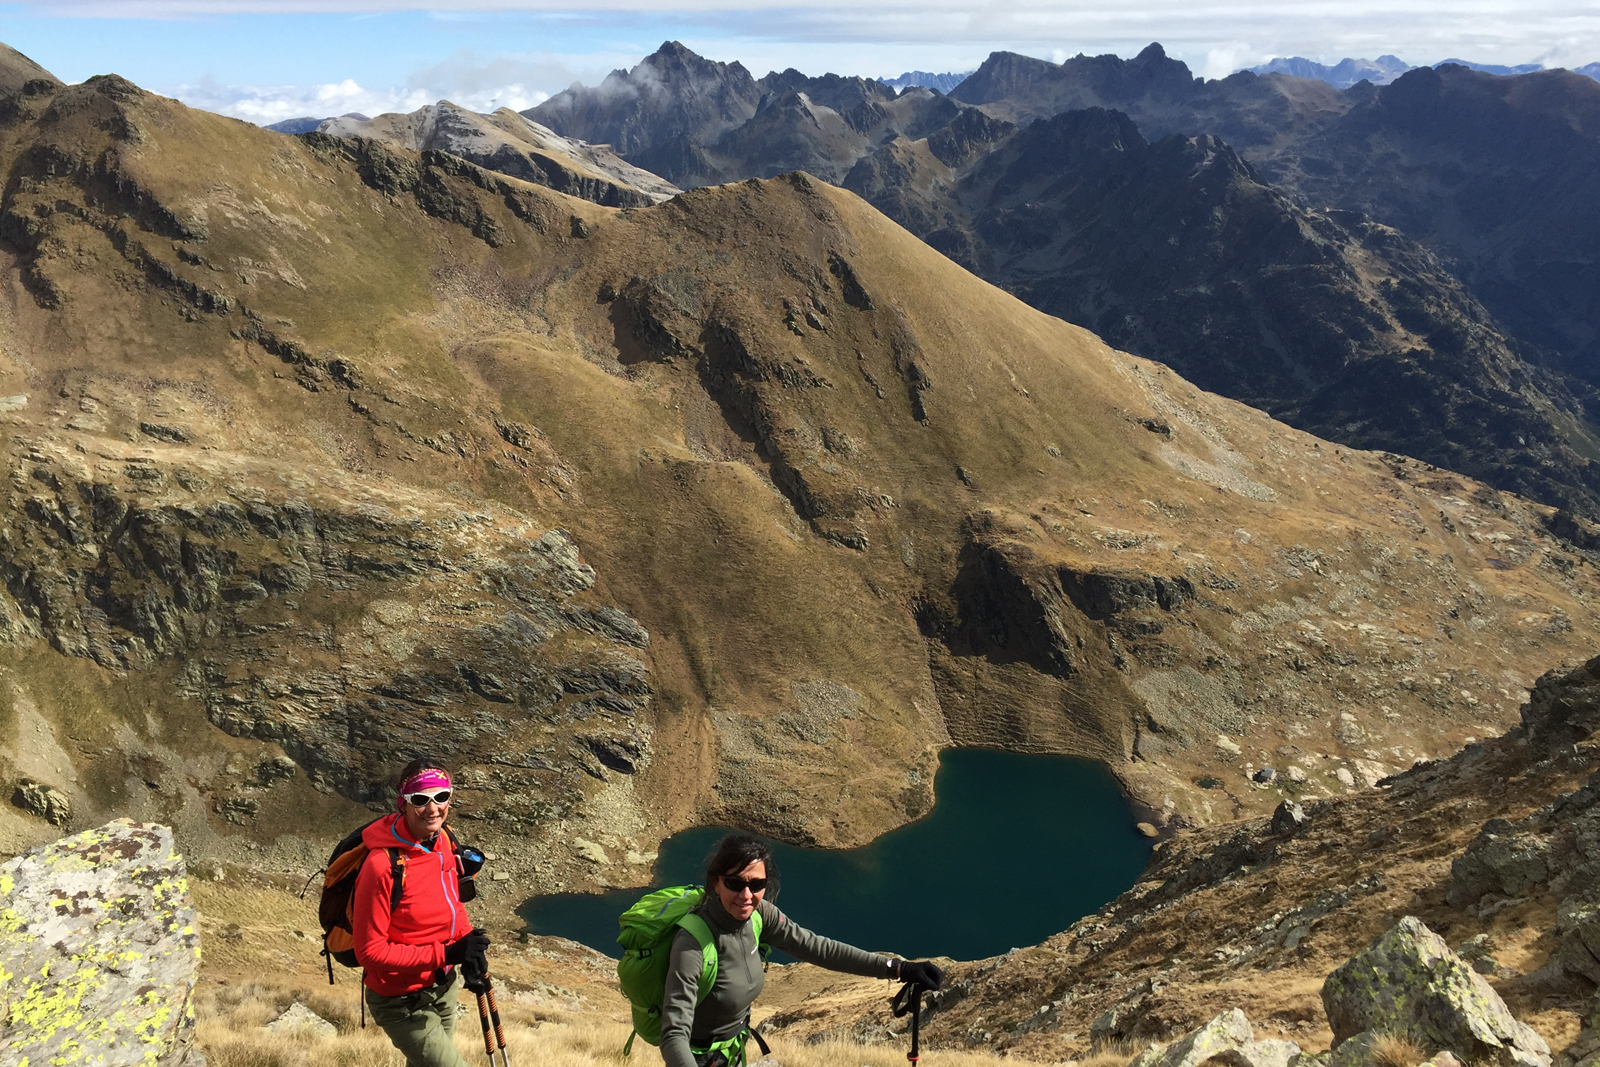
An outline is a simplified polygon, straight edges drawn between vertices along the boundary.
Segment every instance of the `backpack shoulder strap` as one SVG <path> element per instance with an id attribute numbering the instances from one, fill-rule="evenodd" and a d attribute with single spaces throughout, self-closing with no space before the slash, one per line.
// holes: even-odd
<path id="1" fill-rule="evenodd" d="M 703 918 L 690 912 L 680 919 L 677 925 L 691 934 L 700 946 L 703 958 L 701 975 L 698 984 L 696 1001 L 697 1005 L 708 996 L 714 985 L 718 971 L 718 957 L 714 935 Z"/>
<path id="2" fill-rule="evenodd" d="M 390 897 L 390 903 L 391 915 L 398 907 L 402 897 L 406 863 L 400 849 L 396 847 L 390 847 L 386 849 L 390 857 L 390 870 L 392 882 Z"/>

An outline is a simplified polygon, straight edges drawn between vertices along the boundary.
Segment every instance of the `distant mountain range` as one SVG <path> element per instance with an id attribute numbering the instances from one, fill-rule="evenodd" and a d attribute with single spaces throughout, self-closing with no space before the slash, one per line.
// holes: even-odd
<path id="1" fill-rule="evenodd" d="M 1394 55 L 1381 55 L 1376 60 L 1345 58 L 1336 64 L 1328 65 L 1301 57 L 1277 57 L 1264 64 L 1248 69 L 1257 75 L 1284 74 L 1296 77 L 1319 79 L 1341 89 L 1347 88 L 1365 79 L 1375 85 L 1386 85 L 1413 67 Z"/>
<path id="2" fill-rule="evenodd" d="M 1337 88 L 1346 89 L 1365 79 L 1378 86 L 1386 85 L 1415 67 L 1393 55 L 1382 55 L 1375 60 L 1346 58 L 1335 64 L 1327 65 L 1301 57 L 1277 57 L 1268 62 L 1249 69 L 1251 73 L 1263 75 L 1276 73 L 1325 81 Z M 1511 76 L 1537 72 L 1546 69 L 1538 63 L 1510 66 L 1478 63 L 1461 59 L 1451 58 L 1432 64 L 1434 68 L 1453 65 L 1502 76 Z M 1600 61 L 1573 69 L 1577 72 L 1600 80 Z"/>
<path id="3" fill-rule="evenodd" d="M 1600 83 L 1564 70 L 1498 75 L 1456 64 L 1408 69 L 1393 55 L 1323 68 L 1298 59 L 1208 82 L 1153 44 L 1133 58 L 1077 55 L 1060 64 L 1000 51 L 949 89 L 787 70 L 756 79 L 741 64 L 713 62 L 671 41 L 631 69 L 614 71 L 598 87 L 574 86 L 521 115 L 476 116 L 446 103 L 408 115 L 321 123 L 323 134 L 365 137 L 416 150 L 439 151 L 606 203 L 670 195 L 675 190 L 804 171 L 852 190 L 952 259 L 1041 309 L 1096 330 L 1117 346 L 1166 362 L 1188 378 L 1334 440 L 1416 456 L 1546 502 L 1600 516 L 1600 278 L 1600 112 Z M 603 174 L 610 183 L 582 193 L 578 174 Z"/>
<path id="4" fill-rule="evenodd" d="M 1564 71 L 1498 76 L 1458 64 L 1408 69 L 1395 57 L 1319 71 L 1356 80 L 1341 90 L 1308 65 L 1204 81 L 1154 43 L 1133 58 L 1077 55 L 1060 64 L 1001 51 L 944 94 L 927 87 L 896 95 L 885 83 L 789 70 L 754 80 L 741 65 L 710 62 L 671 42 L 629 71 L 616 71 L 595 89 L 577 85 L 524 114 L 565 136 L 613 144 L 621 157 L 688 188 L 802 169 L 853 190 L 963 265 L 1039 307 L 1084 325 L 1199 382 L 1340 441 L 1412 454 L 1537 498 L 1600 515 L 1600 305 L 1600 223 L 1590 218 L 1599 179 L 1600 84 Z"/>
<path id="5" fill-rule="evenodd" d="M 883 84 L 899 89 L 911 87 L 923 87 L 935 89 L 942 93 L 947 94 L 973 72 L 949 73 L 938 74 L 924 71 L 910 71 L 892 79 L 878 78 Z"/>
<path id="6" fill-rule="evenodd" d="M 861 156 L 896 136 L 924 137 L 951 121 L 962 109 L 935 90 L 918 87 L 899 93 L 879 80 L 828 74 L 813 78 L 791 69 L 755 80 L 741 64 L 709 61 L 676 42 L 668 42 L 632 69 L 614 71 L 596 88 L 575 85 L 522 114 L 564 136 L 611 145 L 620 156 L 683 187 L 711 185 L 753 176 L 768 177 L 800 169 L 836 183 Z"/>

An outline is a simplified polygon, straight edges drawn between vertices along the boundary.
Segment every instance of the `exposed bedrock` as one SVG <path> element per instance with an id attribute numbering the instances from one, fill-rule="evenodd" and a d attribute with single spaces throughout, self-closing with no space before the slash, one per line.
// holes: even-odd
<path id="1" fill-rule="evenodd" d="M 257 475 L 242 486 L 222 472 L 136 459 L 110 475 L 45 448 L 13 471 L 7 525 L 0 533 L 0 638 L 13 647 L 39 641 L 112 670 L 138 672 L 175 660 L 181 693 L 200 702 L 209 721 L 231 735 L 275 743 L 305 768 L 315 786 L 364 802 L 384 799 L 393 768 L 425 745 L 461 762 L 463 787 L 493 791 L 466 813 L 516 826 L 566 814 L 582 797 L 585 782 L 632 774 L 650 758 L 648 634 L 635 620 L 591 595 L 595 576 L 570 537 L 503 511 L 460 511 L 417 493 L 394 495 L 357 483 L 289 488 Z"/>

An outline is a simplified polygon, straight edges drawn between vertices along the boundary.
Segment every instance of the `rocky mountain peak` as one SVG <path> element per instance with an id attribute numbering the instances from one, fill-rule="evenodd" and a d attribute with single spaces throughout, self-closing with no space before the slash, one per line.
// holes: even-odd
<path id="1" fill-rule="evenodd" d="M 683 143 L 702 145 L 751 118 L 763 92 L 742 64 L 718 62 L 702 57 L 678 42 L 669 41 L 628 71 L 614 70 L 599 86 L 591 88 L 578 83 L 522 114 L 563 135 L 610 146 L 631 163 L 670 178 L 677 176 L 672 167 L 661 164 L 683 156 Z"/>
<path id="2" fill-rule="evenodd" d="M 1077 155 L 1110 151 L 1135 151 L 1145 149 L 1147 141 L 1131 118 L 1121 111 L 1096 107 L 1066 112 L 1052 118 L 1031 124 L 1021 133 L 1018 144 L 1027 151 L 1053 155 L 1064 153 Z"/>
<path id="3" fill-rule="evenodd" d="M 992 117 L 979 108 L 964 108 L 951 122 L 927 138 L 927 145 L 930 152 L 948 167 L 957 168 L 973 162 L 1017 130 L 1016 125 Z"/>
<path id="4" fill-rule="evenodd" d="M 741 88 L 746 84 L 754 84 L 754 79 L 740 62 L 723 63 L 701 56 L 678 41 L 666 41 L 655 52 L 645 58 L 629 72 L 629 78 L 636 82 L 642 81 L 640 73 L 642 67 L 662 78 L 665 88 L 671 88 L 673 80 L 683 78 L 698 82 L 714 80 L 725 81 L 736 88 Z"/>
<path id="5" fill-rule="evenodd" d="M 1048 61 L 1007 51 L 997 51 L 991 53 L 977 69 L 952 90 L 949 95 L 965 103 L 976 105 L 988 103 L 1015 95 L 1035 82 L 1049 77 L 1057 66 Z"/>

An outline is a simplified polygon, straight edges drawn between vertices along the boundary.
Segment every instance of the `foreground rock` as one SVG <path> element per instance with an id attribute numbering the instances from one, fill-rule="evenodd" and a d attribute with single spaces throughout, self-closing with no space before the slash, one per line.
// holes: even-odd
<path id="1" fill-rule="evenodd" d="M 1332 973 L 1323 987 L 1322 997 L 1334 1038 L 1334 1049 L 1361 1034 L 1410 1034 L 1430 1049 L 1451 1051 L 1469 1062 L 1549 1067 L 1551 1061 L 1549 1045 L 1532 1029 L 1515 1019 L 1492 987 L 1418 919 L 1408 916 L 1363 951 Z"/>
<path id="2" fill-rule="evenodd" d="M 270 1032 L 283 1034 L 304 1033 L 319 1038 L 335 1038 L 338 1033 L 336 1026 L 315 1013 L 303 1003 L 296 1002 L 276 1018 L 261 1028 Z"/>
<path id="3" fill-rule="evenodd" d="M 25 853 L 0 866 L 0 974 L 4 977 L 8 1007 L 5 1030 L 0 1031 L 0 1061 L 11 1064 L 84 1062 L 111 1067 L 201 1067 L 205 1058 L 192 1048 L 194 1019 L 192 998 L 201 956 L 196 913 L 189 899 L 185 866 L 168 827 L 120 820 Z"/>
<path id="4" fill-rule="evenodd" d="M 1286 1067 L 1302 1050 L 1292 1041 L 1274 1039 L 1255 1041 L 1252 1025 L 1242 1011 L 1235 1008 L 1216 1017 L 1203 1027 L 1168 1046 L 1154 1045 L 1134 1059 L 1130 1067 L 1194 1067 L 1205 1063 L 1224 1064 L 1228 1067 Z"/>

